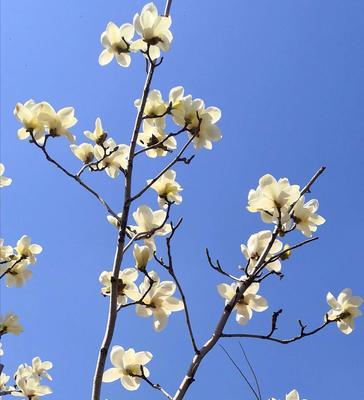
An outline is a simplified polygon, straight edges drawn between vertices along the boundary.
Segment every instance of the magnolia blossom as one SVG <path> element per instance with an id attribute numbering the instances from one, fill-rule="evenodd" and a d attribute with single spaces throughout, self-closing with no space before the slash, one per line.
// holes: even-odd
<path id="1" fill-rule="evenodd" d="M 212 149 L 212 141 L 219 141 L 222 137 L 220 129 L 215 124 L 221 119 L 221 111 L 216 107 L 210 107 L 206 108 L 202 99 L 193 99 L 191 95 L 186 96 L 182 98 L 182 88 L 175 88 L 175 92 L 171 95 L 175 104 L 172 110 L 173 119 L 176 124 L 180 126 L 185 127 L 190 131 L 189 136 L 194 137 L 193 142 L 195 148 L 198 149 L 202 147 L 208 149 Z"/>
<path id="2" fill-rule="evenodd" d="M 263 297 L 256 294 L 259 289 L 259 283 L 252 283 L 246 290 L 243 296 L 237 303 L 234 308 L 236 311 L 236 321 L 242 325 L 246 325 L 251 318 L 253 314 L 253 310 L 257 312 L 261 312 L 265 311 L 268 307 L 267 300 Z M 239 283 L 235 282 L 230 285 L 224 283 L 219 285 L 218 286 L 218 291 L 221 296 L 226 299 L 224 304 L 227 304 L 234 298 L 237 293 Z"/>
<path id="3" fill-rule="evenodd" d="M 129 146 L 122 144 L 116 145 L 115 141 L 111 137 L 103 143 L 103 146 L 97 145 L 94 148 L 94 153 L 97 160 L 99 160 L 98 167 L 101 168 L 105 168 L 106 172 L 111 178 L 115 178 L 118 176 L 120 169 L 125 169 L 127 168 L 129 152 Z M 104 154 L 111 154 L 107 156 Z"/>
<path id="4" fill-rule="evenodd" d="M 52 380 L 52 378 L 47 371 L 51 369 L 52 369 L 53 365 L 52 362 L 48 361 L 41 361 L 40 357 L 36 357 L 32 359 L 32 368 L 35 373 L 40 377 L 44 377 L 48 379 L 48 380 Z"/>
<path id="5" fill-rule="evenodd" d="M 298 392 L 295 389 L 293 390 L 287 394 L 286 393 L 285 400 L 300 400 L 300 397 Z M 271 398 L 268 400 L 276 400 L 275 398 Z M 303 398 L 302 400 L 304 400 Z"/>
<path id="6" fill-rule="evenodd" d="M 151 158 L 155 158 L 159 156 L 166 156 L 169 151 L 176 149 L 177 145 L 176 139 L 172 136 L 168 138 L 163 129 L 164 125 L 162 127 L 154 122 L 162 119 L 153 120 L 151 119 L 146 119 L 143 123 L 143 131 L 139 133 L 137 143 L 141 146 L 145 148 L 156 146 L 146 151 L 147 156 Z M 160 143 L 160 145 L 157 144 Z"/>
<path id="7" fill-rule="evenodd" d="M 8 388 L 6 385 L 10 378 L 11 377 L 2 372 L 0 375 L 0 391 L 4 391 L 9 389 Z"/>
<path id="8" fill-rule="evenodd" d="M 94 149 L 92 145 L 88 143 L 83 143 L 78 146 L 74 144 L 70 145 L 71 150 L 75 156 L 79 159 L 85 164 L 87 164 L 93 161 L 94 157 Z"/>
<path id="9" fill-rule="evenodd" d="M 154 60 L 160 56 L 160 50 L 164 51 L 168 51 L 173 38 L 172 34 L 169 29 L 171 25 L 171 17 L 159 16 L 156 6 L 152 3 L 149 3 L 144 6 L 140 15 L 136 14 L 134 17 L 133 23 L 136 31 L 142 38 L 135 41 L 131 46 L 133 50 L 140 50 L 144 52 L 148 51 L 149 47 L 149 56 Z"/>
<path id="10" fill-rule="evenodd" d="M 127 304 L 128 298 L 134 298 L 138 296 L 138 289 L 135 283 L 138 277 L 138 271 L 134 268 L 126 268 L 126 269 L 119 271 L 118 285 L 118 289 L 117 304 L 122 305 Z M 111 279 L 114 273 L 110 272 L 104 271 L 100 274 L 99 279 L 100 283 L 104 285 L 104 286 L 101 290 L 102 295 L 107 296 L 111 296 Z"/>
<path id="11" fill-rule="evenodd" d="M 11 246 L 4 246 L 4 240 L 2 239 L 0 239 L 0 260 L 1 262 L 10 260 L 12 255 L 13 255 L 13 247 Z"/>
<path id="12" fill-rule="evenodd" d="M 31 239 L 29 236 L 23 235 L 18 241 L 16 246 L 15 249 L 19 258 L 20 257 L 27 259 L 29 263 L 34 264 L 36 263 L 36 259 L 35 255 L 40 254 L 43 250 L 41 246 L 36 244 L 31 244 Z"/>
<path id="13" fill-rule="evenodd" d="M 152 250 L 147 245 L 141 246 L 137 244 L 134 245 L 133 254 L 136 264 L 136 268 L 140 270 L 144 271 L 147 265 L 149 260 L 152 256 Z"/>
<path id="14" fill-rule="evenodd" d="M 6 274 L 6 286 L 10 288 L 11 287 L 15 287 L 20 288 L 30 279 L 32 275 L 32 271 L 28 267 L 28 260 L 17 260 L 10 263 L 8 263 L 3 266 L 1 266 L 0 271 L 1 274 Z"/>
<path id="15" fill-rule="evenodd" d="M 47 386 L 41 384 L 40 380 L 40 376 L 30 367 L 26 365 L 20 365 L 15 375 L 15 380 L 18 391 L 12 392 L 12 395 L 18 397 L 26 397 L 29 399 L 36 399 L 39 397 L 52 393 L 52 390 Z"/>
<path id="16" fill-rule="evenodd" d="M 119 220 L 117 218 L 112 215 L 109 215 L 106 217 L 109 223 L 113 225 L 114 227 L 118 228 L 120 227 L 120 223 L 119 221 L 120 219 L 121 221 L 122 213 L 118 213 L 117 215 L 119 219 Z"/>
<path id="17" fill-rule="evenodd" d="M 168 202 L 172 202 L 175 204 L 180 204 L 182 201 L 182 197 L 179 193 L 183 190 L 179 183 L 175 181 L 176 176 L 176 172 L 173 170 L 168 170 L 154 183 L 150 187 L 157 192 L 158 196 L 158 202 L 159 206 L 163 208 L 167 208 Z M 147 182 L 149 185 L 152 180 L 147 180 Z"/>
<path id="18" fill-rule="evenodd" d="M 321 225 L 325 223 L 325 219 L 319 215 L 315 214 L 318 209 L 319 205 L 318 200 L 314 199 L 311 200 L 306 203 L 304 197 L 302 195 L 296 203 L 293 209 L 293 219 L 296 224 L 296 228 L 302 232 L 306 237 L 311 237 L 313 232 L 316 232 L 317 228 L 317 225 Z"/>
<path id="19" fill-rule="evenodd" d="M 120 346 L 113 346 L 110 355 L 111 362 L 114 367 L 105 371 L 103 375 L 102 381 L 107 383 L 116 381 L 116 380 L 120 379 L 121 383 L 126 390 L 133 391 L 139 388 L 142 376 L 149 377 L 149 370 L 144 366 L 150 362 L 153 357 L 151 353 L 146 351 L 136 352 L 131 347 L 127 350 Z"/>
<path id="20" fill-rule="evenodd" d="M 164 129 L 165 123 L 165 118 L 164 114 L 166 113 L 167 109 L 167 104 L 165 103 L 159 90 L 151 90 L 148 95 L 144 109 L 144 115 L 150 117 L 156 117 L 147 119 L 152 120 L 152 123 Z M 141 99 L 136 99 L 134 104 L 139 110 L 141 106 Z"/>
<path id="21" fill-rule="evenodd" d="M 100 145 L 104 142 L 107 136 L 107 134 L 103 129 L 101 119 L 98 117 L 95 122 L 95 128 L 93 132 L 86 130 L 84 133 L 86 137 Z"/>
<path id="22" fill-rule="evenodd" d="M 46 102 L 39 103 L 39 113 L 38 118 L 43 122 L 47 129 L 49 133 L 52 137 L 64 136 L 68 138 L 71 142 L 75 142 L 75 137 L 68 129 L 75 125 L 77 123 L 77 119 L 74 116 L 74 107 L 67 107 L 60 109 L 57 113 L 55 110 L 50 104 Z"/>
<path id="23" fill-rule="evenodd" d="M 337 325 L 340 330 L 345 334 L 350 334 L 354 329 L 355 323 L 355 319 L 363 314 L 359 308 L 363 302 L 363 298 L 359 296 L 352 296 L 352 290 L 346 287 L 339 295 L 337 299 L 329 291 L 326 298 L 329 306 L 333 308 L 328 312 L 327 316 L 329 320 L 337 320 Z"/>
<path id="24" fill-rule="evenodd" d="M 114 56 L 118 64 L 123 67 L 128 67 L 131 61 L 130 52 L 130 47 L 134 33 L 134 28 L 132 24 L 126 23 L 119 27 L 112 22 L 109 22 L 106 28 L 106 31 L 103 32 L 101 36 L 101 43 L 105 49 L 101 53 L 99 57 L 99 64 L 103 66 L 109 64 L 113 60 Z"/>
<path id="25" fill-rule="evenodd" d="M 31 99 L 23 104 L 17 103 L 14 109 L 14 114 L 19 121 L 23 124 L 23 128 L 20 128 L 17 132 L 19 140 L 23 140 L 29 138 L 31 131 L 34 138 L 39 144 L 43 144 L 44 138 L 45 126 L 44 121 L 39 118 L 40 106 L 43 103 L 36 103 Z"/>
<path id="26" fill-rule="evenodd" d="M 12 179 L 4 176 L 3 175 L 5 171 L 5 167 L 1 162 L 0 165 L 0 187 L 3 187 L 11 185 Z"/>
<path id="27" fill-rule="evenodd" d="M 298 185 L 290 185 L 290 184 L 287 178 L 281 178 L 277 181 L 272 175 L 267 174 L 259 179 L 259 185 L 256 190 L 250 189 L 248 196 L 248 205 L 247 209 L 251 212 L 260 212 L 262 220 L 267 223 L 276 223 L 280 220 L 282 224 L 289 222 L 289 215 L 290 207 L 300 198 L 300 189 Z"/>
<path id="28" fill-rule="evenodd" d="M 157 236 L 163 236 L 171 232 L 171 225 L 166 223 L 167 215 L 165 211 L 161 210 L 154 211 L 146 205 L 142 205 L 133 213 L 133 217 L 137 225 L 128 227 L 128 228 L 137 234 L 146 234 L 145 242 L 151 249 L 155 250 L 154 238 L 157 234 Z"/>
<path id="29" fill-rule="evenodd" d="M 272 237 L 271 231 L 265 230 L 252 235 L 250 237 L 248 240 L 247 245 L 241 244 L 241 250 L 246 259 L 249 261 L 248 269 L 248 273 L 251 274 L 254 270 L 258 260 L 263 253 L 266 248 Z M 279 252 L 282 248 L 282 244 L 279 240 L 275 240 L 273 244 L 266 257 L 266 260 L 275 254 Z M 281 264 L 279 259 L 266 265 L 266 268 L 271 271 L 272 270 L 278 272 L 281 270 Z"/>
<path id="30" fill-rule="evenodd" d="M 23 333 L 23 328 L 21 324 L 19 323 L 19 319 L 16 315 L 11 313 L 7 313 L 4 317 L 0 315 L 0 335 L 6 334 L 7 333 L 11 333 L 15 335 L 19 335 L 22 331 Z"/>
<path id="31" fill-rule="evenodd" d="M 160 281 L 160 279 L 156 272 L 152 271 L 148 273 L 153 282 L 152 286 L 148 277 L 146 276 L 143 282 L 139 285 L 140 294 L 145 296 L 143 299 L 143 304 L 136 304 L 136 314 L 142 317 L 149 317 L 153 315 L 154 319 L 153 324 L 155 331 L 159 332 L 163 330 L 167 324 L 168 318 L 172 312 L 180 311 L 184 309 L 184 305 L 182 301 L 172 296 L 175 292 L 176 288 L 176 284 L 172 281 Z M 140 296 L 138 298 L 134 298 L 135 301 L 139 300 Z"/>

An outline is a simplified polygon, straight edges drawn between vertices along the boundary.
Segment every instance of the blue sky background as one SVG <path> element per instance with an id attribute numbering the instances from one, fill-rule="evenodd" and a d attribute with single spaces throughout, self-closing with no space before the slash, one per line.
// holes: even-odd
<path id="1" fill-rule="evenodd" d="M 248 190 L 256 186 L 260 176 L 269 172 L 277 177 L 286 176 L 294 183 L 305 184 L 320 165 L 327 165 L 327 172 L 314 187 L 313 196 L 320 200 L 320 212 L 328 221 L 319 231 L 320 241 L 299 250 L 283 267 L 286 277 L 281 281 L 273 279 L 263 286 L 261 292 L 270 302 L 270 311 L 256 315 L 246 331 L 263 333 L 269 330 L 271 312 L 283 307 L 284 313 L 279 322 L 278 336 L 289 337 L 296 333 L 298 317 L 315 328 L 327 310 L 325 295 L 329 289 L 336 295 L 345 287 L 352 287 L 355 294 L 364 294 L 362 256 L 363 139 L 364 65 L 364 4 L 361 0 L 249 1 L 175 1 L 172 9 L 174 42 L 152 84 L 166 96 L 171 87 L 182 84 L 188 93 L 222 109 L 223 117 L 220 124 L 224 137 L 211 152 L 202 149 L 191 165 L 178 167 L 177 176 L 184 189 L 184 202 L 172 213 L 175 221 L 180 215 L 186 218 L 175 240 L 175 264 L 189 300 L 194 328 L 199 344 L 208 338 L 222 310 L 223 302 L 216 292 L 216 285 L 224 280 L 208 268 L 204 254 L 205 245 L 232 273 L 243 260 L 239 247 L 254 232 L 267 228 L 255 214 L 249 214 L 245 209 Z M 105 211 L 88 193 L 45 161 L 41 153 L 26 142 L 20 142 L 15 135 L 19 125 L 11 113 L 15 104 L 30 99 L 49 101 L 56 109 L 74 105 L 79 122 L 72 131 L 84 142 L 83 130 L 93 128 L 96 116 L 102 117 L 104 127 L 117 142 L 128 143 L 135 115 L 134 100 L 140 96 L 145 74 L 144 61 L 140 55 L 134 55 L 130 69 L 122 69 L 114 63 L 102 68 L 96 62 L 101 49 L 99 38 L 109 20 L 119 24 L 130 21 L 145 2 L 127 0 L 50 2 L 45 0 L 2 1 L 1 10 L 1 132 L 1 157 L 14 184 L 1 192 L 1 236 L 13 244 L 25 233 L 44 247 L 32 279 L 23 289 L 1 289 L 1 312 L 12 311 L 20 315 L 26 331 L 20 337 L 4 336 L 6 373 L 12 373 L 18 364 L 38 355 L 54 362 L 51 399 L 88 399 L 97 352 L 104 330 L 108 302 L 99 295 L 98 274 L 112 265 L 116 232 L 106 221 Z M 363 398 L 364 318 L 348 338 L 333 325 L 316 336 L 285 347 L 277 344 L 248 340 L 242 342 L 258 374 L 265 399 L 271 395 L 280 398 L 294 387 L 308 400 Z M 192 356 L 182 313 L 174 314 L 166 330 L 159 334 L 153 332 L 151 319 L 139 319 L 131 308 L 119 317 L 113 343 L 151 351 L 155 357 L 150 364 L 151 378 L 173 393 L 183 376 Z M 204 362 L 186 399 L 248 399 L 254 398 L 220 348 L 216 347 Z M 118 210 L 121 206 L 123 179 L 113 180 L 102 173 L 87 178 Z M 102 399 L 159 399 L 161 394 L 144 385 L 135 393 L 127 392 L 116 382 L 104 385 Z M 135 189 L 141 187 L 167 160 L 139 159 L 135 169 Z M 70 169 L 77 171 L 79 165 L 63 138 L 51 144 L 52 152 Z M 239 363 L 246 369 L 236 341 L 230 340 L 223 343 Z M 154 193 L 144 197 L 143 202 L 157 209 Z M 298 233 L 287 239 L 293 243 L 304 239 Z M 245 330 L 232 322 L 229 331 Z M 127 257 L 124 266 L 131 266 L 131 258 Z"/>

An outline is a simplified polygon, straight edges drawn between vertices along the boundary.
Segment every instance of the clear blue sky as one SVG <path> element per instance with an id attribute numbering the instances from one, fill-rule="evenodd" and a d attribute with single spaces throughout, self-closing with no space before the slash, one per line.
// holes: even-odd
<path id="1" fill-rule="evenodd" d="M 192 320 L 199 343 L 207 339 L 222 310 L 223 302 L 216 292 L 216 284 L 225 281 L 208 268 L 203 254 L 206 245 L 232 273 L 243 259 L 239 247 L 252 233 L 266 228 L 257 215 L 249 214 L 245 209 L 248 190 L 256 185 L 260 176 L 268 172 L 303 185 L 320 165 L 327 165 L 327 172 L 315 186 L 313 195 L 320 200 L 320 212 L 328 221 L 319 231 L 320 241 L 298 251 L 292 260 L 284 264 L 285 279 L 268 282 L 261 290 L 270 302 L 270 311 L 256 315 L 247 329 L 252 332 L 265 332 L 269 329 L 271 312 L 284 307 L 278 333 L 282 337 L 295 335 L 298 317 L 313 326 L 320 324 L 327 309 L 325 295 L 329 289 L 335 294 L 345 287 L 352 287 L 355 293 L 363 295 L 362 231 L 364 99 L 364 2 L 359 0 L 203 1 L 175 1 L 172 10 L 174 40 L 172 49 L 157 72 L 153 85 L 166 95 L 171 87 L 182 84 L 188 93 L 222 109 L 221 127 L 224 137 L 211 152 L 202 150 L 189 167 L 179 166 L 177 176 L 184 189 L 184 202 L 172 215 L 176 219 L 183 214 L 185 221 L 175 241 L 175 263 L 191 305 Z M 12 310 L 20 315 L 26 330 L 20 337 L 4 336 L 6 372 L 11 373 L 20 362 L 28 362 L 36 355 L 54 362 L 51 399 L 88 399 L 97 351 L 104 329 L 108 302 L 99 295 L 98 274 L 112 265 L 115 231 L 106 221 L 104 210 L 91 196 L 46 162 L 36 149 L 15 137 L 19 125 L 12 115 L 13 105 L 31 98 L 48 101 L 56 107 L 74 106 L 79 121 L 72 131 L 83 141 L 83 130 L 92 128 L 96 117 L 101 116 L 105 128 L 119 143 L 128 142 L 135 115 L 134 100 L 140 96 L 145 74 L 143 57 L 134 55 L 130 69 L 123 69 L 114 64 L 101 68 L 97 61 L 101 48 L 99 37 L 109 20 L 120 24 L 131 20 L 144 4 L 141 0 L 75 1 L 2 1 L 1 30 L 2 73 L 1 88 L 1 157 L 14 184 L 2 191 L 1 236 L 13 245 L 22 234 L 28 234 L 44 248 L 31 280 L 23 289 L 1 289 L 1 312 Z M 279 398 L 294 387 L 309 400 L 363 399 L 364 321 L 362 317 L 354 334 L 347 337 L 332 326 L 316 336 L 286 347 L 259 341 L 242 342 L 259 376 L 265 399 L 271 395 Z M 192 356 L 181 313 L 173 315 L 167 329 L 159 334 L 153 332 L 150 319 L 139 319 L 130 308 L 118 321 L 113 343 L 153 352 L 151 378 L 173 392 L 184 374 Z M 253 397 L 220 349 L 216 348 L 205 361 L 189 394 L 185 399 L 249 399 Z M 159 399 L 161 395 L 145 385 L 135 393 L 126 392 L 117 383 L 104 385 L 103 399 Z M 89 180 L 119 209 L 122 197 L 122 179 L 115 181 L 102 174 Z M 147 159 L 136 165 L 136 188 L 160 168 L 162 162 Z M 52 150 L 69 168 L 76 170 L 80 166 L 69 150 L 67 141 L 60 138 Z M 237 342 L 230 340 L 224 344 L 244 367 Z M 143 201 L 156 208 L 155 194 L 146 197 Z M 303 238 L 298 234 L 288 239 L 292 243 Z M 132 264 L 129 257 L 124 266 Z"/>

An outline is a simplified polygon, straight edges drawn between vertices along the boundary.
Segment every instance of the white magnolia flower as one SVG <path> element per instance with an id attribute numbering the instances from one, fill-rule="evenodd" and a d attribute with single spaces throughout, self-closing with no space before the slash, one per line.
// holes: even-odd
<path id="1" fill-rule="evenodd" d="M 13 247 L 11 246 L 4 246 L 4 240 L 2 239 L 0 239 L 0 260 L 1 262 L 10 260 L 12 255 L 13 255 Z"/>
<path id="2" fill-rule="evenodd" d="M 290 185 L 288 178 L 281 178 L 277 181 L 272 175 L 267 174 L 259 179 L 259 185 L 256 190 L 250 189 L 248 196 L 248 205 L 247 209 L 251 212 L 260 212 L 262 220 L 267 223 L 277 223 L 280 216 L 282 224 L 289 222 L 289 208 L 300 198 L 300 190 L 298 185 Z"/>
<path id="3" fill-rule="evenodd" d="M 118 290 L 117 305 L 124 305 L 128 302 L 128 297 L 134 299 L 138 294 L 138 289 L 135 283 L 138 277 L 138 271 L 134 268 L 128 268 L 119 271 L 118 286 Z M 99 279 L 100 283 L 105 286 L 101 290 L 101 294 L 104 296 L 111 296 L 111 279 L 114 273 L 106 271 L 104 271 L 100 274 Z"/>
<path id="4" fill-rule="evenodd" d="M 146 151 L 147 156 L 151 158 L 155 158 L 159 156 L 166 156 L 169 151 L 176 149 L 177 145 L 176 139 L 173 136 L 166 139 L 167 136 L 164 131 L 163 127 L 162 127 L 154 122 L 162 119 L 153 120 L 151 119 L 146 119 L 143 123 L 143 131 L 139 133 L 137 142 L 141 147 L 147 148 L 156 145 L 159 143 L 161 144 Z"/>
<path id="5" fill-rule="evenodd" d="M 3 175 L 5 171 L 5 167 L 1 162 L 0 165 L 0 187 L 3 187 L 11 185 L 12 179 L 4 176 Z"/>
<path id="6" fill-rule="evenodd" d="M 96 159 L 100 161 L 98 164 L 98 168 L 105 168 L 107 174 L 112 178 L 116 178 L 120 172 L 120 168 L 125 170 L 127 168 L 129 152 L 129 146 L 124 144 L 116 145 L 115 141 L 111 137 L 103 143 L 103 146 L 95 145 L 94 152 Z M 110 155 L 105 157 L 105 152 Z"/>
<path id="7" fill-rule="evenodd" d="M 106 31 L 103 32 L 101 36 L 101 43 L 105 48 L 101 53 L 99 57 L 99 64 L 103 66 L 109 64 L 113 60 L 114 56 L 118 64 L 123 67 L 128 67 L 131 61 L 130 52 L 130 46 L 132 43 L 132 39 L 134 35 L 134 28 L 132 24 L 126 23 L 119 27 L 115 24 L 113 22 L 109 22 L 106 28 Z"/>
<path id="8" fill-rule="evenodd" d="M 50 104 L 46 102 L 39 103 L 39 113 L 38 118 L 43 122 L 51 136 L 54 137 L 64 136 L 68 138 L 71 142 L 75 142 L 75 137 L 68 129 L 75 125 L 77 123 L 77 119 L 74 116 L 74 107 L 67 107 L 60 109 L 57 113 L 55 110 Z"/>
<path id="9" fill-rule="evenodd" d="M 337 299 L 333 296 L 331 292 L 328 292 L 327 297 L 326 296 L 329 306 L 333 308 L 327 314 L 329 320 L 337 320 L 337 326 L 342 332 L 346 334 L 350 334 L 354 329 L 355 323 L 354 319 L 362 315 L 362 311 L 358 308 L 363 304 L 363 298 L 359 296 L 352 296 L 352 290 L 346 287 L 339 295 Z"/>
<path id="10" fill-rule="evenodd" d="M 31 99 L 24 103 L 25 104 L 17 103 L 13 112 L 17 119 L 23 124 L 23 128 L 20 128 L 17 133 L 20 140 L 28 139 L 30 135 L 29 131 L 31 131 L 35 139 L 39 144 L 43 144 L 44 141 L 45 127 L 44 121 L 39 118 L 40 105 L 43 103 L 36 103 Z"/>
<path id="11" fill-rule="evenodd" d="M 212 141 L 219 141 L 222 137 L 220 129 L 215 125 L 221 119 L 221 111 L 216 107 L 210 107 L 206 108 L 202 99 L 192 99 L 191 95 L 181 98 L 181 89 L 173 94 L 174 100 L 176 103 L 172 110 L 173 119 L 176 124 L 182 127 L 186 126 L 186 128 L 190 131 L 189 135 L 190 137 L 195 134 L 195 133 L 198 128 L 198 134 L 194 137 L 193 142 L 196 149 L 203 147 L 207 149 L 212 149 Z"/>
<path id="12" fill-rule="evenodd" d="M 165 116 L 163 115 L 167 110 L 168 105 L 165 103 L 159 90 L 151 90 L 148 95 L 144 109 L 144 115 L 150 117 L 156 117 L 154 118 L 148 118 L 153 124 L 158 126 L 164 129 L 165 123 Z M 141 103 L 141 99 L 136 99 L 134 105 L 140 110 Z"/>
<path id="13" fill-rule="evenodd" d="M 176 176 L 176 172 L 173 170 L 168 170 L 150 187 L 157 192 L 158 196 L 158 203 L 161 208 L 167 208 L 168 204 L 167 201 L 176 204 L 180 204 L 182 201 L 182 197 L 179 193 L 183 190 L 179 183 L 175 181 Z M 147 180 L 148 185 L 152 180 Z"/>
<path id="14" fill-rule="evenodd" d="M 11 377 L 2 372 L 0 375 L 0 391 L 3 391 L 8 390 L 8 386 L 6 385 L 10 378 Z"/>
<path id="15" fill-rule="evenodd" d="M 107 218 L 108 222 L 114 226 L 114 227 L 118 229 L 120 227 L 120 223 L 117 218 L 112 215 L 109 215 L 105 218 Z M 122 217 L 122 213 L 118 213 L 117 215 L 119 219 L 120 221 Z"/>
<path id="16" fill-rule="evenodd" d="M 28 260 L 30 264 L 34 264 L 36 263 L 36 259 L 35 255 L 40 254 L 43 250 L 41 246 L 36 244 L 31 244 L 31 239 L 28 235 L 23 235 L 18 241 L 16 246 L 15 249 L 17 253 L 18 257 L 22 257 Z"/>
<path id="17" fill-rule="evenodd" d="M 139 244 L 134 244 L 133 254 L 136 264 L 136 268 L 140 270 L 145 270 L 146 267 L 153 254 L 151 248 L 146 245 L 142 246 L 137 245 Z"/>
<path id="18" fill-rule="evenodd" d="M 173 38 L 172 34 L 169 29 L 171 25 L 171 17 L 159 16 L 156 6 L 152 3 L 149 3 L 144 6 L 140 15 L 136 14 L 134 17 L 133 23 L 136 31 L 142 38 L 134 42 L 131 46 L 133 50 L 140 50 L 146 53 L 149 45 L 149 56 L 154 60 L 160 56 L 160 50 L 164 51 L 168 51 Z"/>
<path id="19" fill-rule="evenodd" d="M 248 240 L 247 245 L 241 244 L 241 250 L 246 259 L 249 261 L 248 272 L 250 275 L 254 270 L 257 262 L 267 246 L 273 236 L 270 230 L 264 230 L 250 236 Z M 275 254 L 282 250 L 282 244 L 279 240 L 275 240 L 268 254 L 267 255 L 266 260 Z M 266 265 L 266 268 L 271 271 L 272 270 L 278 272 L 281 270 L 281 264 L 279 259 Z"/>
<path id="20" fill-rule="evenodd" d="M 166 219 L 167 215 L 165 211 L 161 210 L 154 211 L 146 205 L 142 205 L 133 213 L 133 217 L 137 225 L 128 227 L 137 234 L 146 234 L 148 237 L 145 238 L 145 242 L 151 249 L 155 250 L 154 237 L 157 236 L 164 236 L 171 232 L 171 225 L 166 223 Z"/>
<path id="21" fill-rule="evenodd" d="M 4 317 L 0 315 L 0 335 L 6 334 L 7 333 L 11 333 L 15 335 L 19 335 L 22 331 L 23 333 L 23 328 L 21 324 L 19 323 L 19 319 L 16 315 L 11 313 L 7 313 Z"/>
<path id="22" fill-rule="evenodd" d="M 11 287 L 15 287 L 20 288 L 30 279 L 32 275 L 32 271 L 28 267 L 28 260 L 15 260 L 0 267 L 0 272 L 1 274 L 5 273 L 6 281 L 6 286 L 10 288 Z"/>
<path id="23" fill-rule="evenodd" d="M 291 393 L 286 394 L 285 399 L 286 400 L 300 400 L 300 397 L 298 392 L 295 389 L 290 392 Z M 276 400 L 276 399 L 272 397 L 272 398 L 268 399 L 271 400 Z M 303 398 L 302 400 L 304 400 Z"/>
<path id="24" fill-rule="evenodd" d="M 167 324 L 168 318 L 172 312 L 180 311 L 184 309 L 184 305 L 182 301 L 172 296 L 174 295 L 176 288 L 176 284 L 172 281 L 160 281 L 160 279 L 156 272 L 152 271 L 148 274 L 154 282 L 150 289 L 151 284 L 147 276 L 139 286 L 140 292 L 139 298 L 132 299 L 136 301 L 140 299 L 140 297 L 147 293 L 143 300 L 144 305 L 138 304 L 136 306 L 136 314 L 142 317 L 149 317 L 153 315 L 154 319 L 153 324 L 155 331 L 159 332 L 163 330 Z"/>
<path id="25" fill-rule="evenodd" d="M 107 136 L 107 133 L 103 130 L 101 119 L 98 117 L 95 122 L 95 128 L 93 132 L 92 132 L 88 130 L 84 131 L 84 135 L 91 140 L 95 142 L 100 145 L 104 142 Z"/>
<path id="26" fill-rule="evenodd" d="M 93 161 L 94 157 L 94 149 L 92 145 L 88 143 L 83 143 L 79 145 L 74 144 L 70 145 L 71 150 L 75 156 L 79 159 L 85 164 L 87 164 Z"/>
<path id="27" fill-rule="evenodd" d="M 131 347 L 127 350 L 120 346 L 113 346 L 110 356 L 111 363 L 114 367 L 109 369 L 104 372 L 102 380 L 107 383 L 116 381 L 116 380 L 120 379 L 121 383 L 125 389 L 132 391 L 139 389 L 141 378 L 135 375 L 149 377 L 149 370 L 144 366 L 150 362 L 153 357 L 151 353 L 146 351 L 136 352 Z"/>
<path id="28" fill-rule="evenodd" d="M 259 283 L 252 283 L 245 292 L 243 297 L 238 301 L 234 308 L 236 311 L 236 321 L 242 325 L 246 325 L 251 318 L 253 314 L 253 310 L 257 312 L 263 312 L 268 308 L 268 304 L 266 299 L 261 296 L 256 294 L 259 289 Z M 239 283 L 235 282 L 230 285 L 226 284 L 222 284 L 218 285 L 218 291 L 221 296 L 226 299 L 224 304 L 228 304 L 231 300 L 237 293 L 238 284 Z"/>
<path id="29" fill-rule="evenodd" d="M 295 205 L 293 209 L 293 219 L 296 224 L 296 228 L 302 232 L 306 237 L 311 237 L 313 232 L 316 232 L 317 228 L 317 225 L 321 225 L 325 223 L 325 219 L 319 215 L 315 214 L 319 207 L 318 199 L 313 199 L 304 204 L 305 199 L 303 195 Z"/>
<path id="30" fill-rule="evenodd" d="M 21 392 L 15 391 L 11 394 L 16 397 L 26 397 L 29 399 L 35 400 L 42 396 L 53 393 L 49 386 L 41 385 L 40 381 L 40 377 L 34 372 L 29 375 L 29 368 L 25 367 L 20 367 L 16 373 L 16 377 L 15 380 L 17 388 Z"/>
<path id="31" fill-rule="evenodd" d="M 47 371 L 51 369 L 52 369 L 53 365 L 52 362 L 48 361 L 41 361 L 40 357 L 36 357 L 32 359 L 32 368 L 35 373 L 40 377 L 44 377 L 48 379 L 48 380 L 52 380 L 52 378 Z"/>

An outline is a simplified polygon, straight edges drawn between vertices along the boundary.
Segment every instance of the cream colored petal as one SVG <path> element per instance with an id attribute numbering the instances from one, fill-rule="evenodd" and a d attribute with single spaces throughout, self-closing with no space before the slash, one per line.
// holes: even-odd
<path id="1" fill-rule="evenodd" d="M 112 50 L 110 49 L 106 49 L 101 52 L 101 53 L 98 60 L 100 65 L 103 66 L 109 64 L 112 60 L 114 56 L 114 54 Z"/>
<path id="2" fill-rule="evenodd" d="M 103 374 L 102 381 L 106 383 L 114 382 L 115 381 L 121 378 L 121 373 L 119 368 L 109 368 L 111 369 L 107 369 Z"/>

